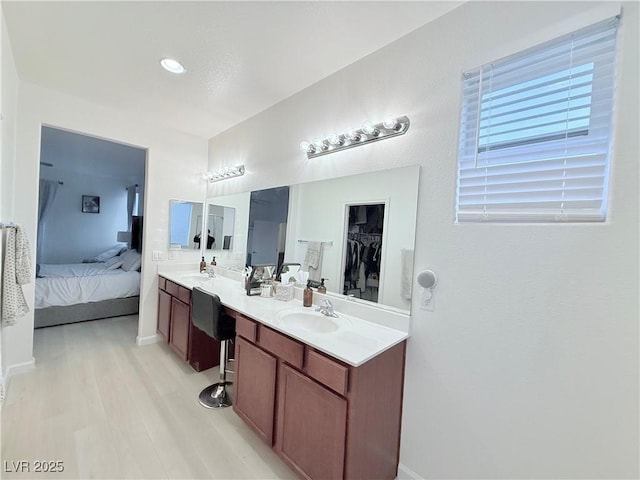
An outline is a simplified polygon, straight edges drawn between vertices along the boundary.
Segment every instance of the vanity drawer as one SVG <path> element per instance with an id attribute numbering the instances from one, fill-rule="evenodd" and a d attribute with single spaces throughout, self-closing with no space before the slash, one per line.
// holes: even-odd
<path id="1" fill-rule="evenodd" d="M 161 280 L 165 280 L 165 286 L 164 290 L 172 296 L 175 297 L 187 305 L 190 304 L 191 296 L 191 292 L 189 289 L 175 283 L 169 280 L 163 279 L 160 276 Z"/>
<path id="2" fill-rule="evenodd" d="M 236 321 L 236 335 L 241 336 L 252 342 L 256 342 L 257 332 L 257 323 L 239 314 L 235 313 L 235 314 L 230 316 L 235 317 Z"/>
<path id="3" fill-rule="evenodd" d="M 262 326 L 260 330 L 258 345 L 285 361 L 291 365 L 300 369 L 302 368 L 304 353 L 304 346 L 300 343 L 266 327 Z"/>
<path id="4" fill-rule="evenodd" d="M 190 304 L 191 298 L 191 290 L 182 286 L 178 285 L 178 293 L 177 298 L 183 302 L 187 304 Z"/>
<path id="5" fill-rule="evenodd" d="M 178 297 L 178 294 L 180 286 L 177 284 L 169 280 L 165 280 L 165 289 L 170 295 L 174 297 Z"/>
<path id="6" fill-rule="evenodd" d="M 166 284 L 167 280 L 163 277 L 159 277 L 158 279 L 158 283 L 159 289 L 164 290 L 166 290 Z"/>
<path id="7" fill-rule="evenodd" d="M 348 384 L 349 368 L 322 354 L 308 348 L 306 352 L 305 370 L 308 375 L 341 395 L 346 395 L 348 390 Z"/>

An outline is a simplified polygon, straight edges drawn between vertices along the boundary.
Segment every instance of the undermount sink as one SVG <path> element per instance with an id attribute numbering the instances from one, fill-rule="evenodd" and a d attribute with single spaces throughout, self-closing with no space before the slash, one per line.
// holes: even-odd
<path id="1" fill-rule="evenodd" d="M 279 312 L 276 316 L 276 321 L 284 327 L 293 330 L 299 330 L 314 333 L 330 333 L 335 332 L 346 325 L 352 323 L 347 319 L 340 316 L 336 318 L 324 315 L 312 309 L 297 309 L 286 310 Z"/>
<path id="2" fill-rule="evenodd" d="M 188 281 L 201 282 L 205 282 L 211 279 L 212 278 L 207 275 L 199 274 L 191 274 L 193 275 L 188 275 L 180 277 L 183 280 Z"/>

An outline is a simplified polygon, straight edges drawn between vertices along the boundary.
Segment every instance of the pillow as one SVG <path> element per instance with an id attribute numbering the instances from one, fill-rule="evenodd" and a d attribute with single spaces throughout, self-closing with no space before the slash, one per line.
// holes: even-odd
<path id="1" fill-rule="evenodd" d="M 119 268 L 122 266 L 123 262 L 121 259 L 118 259 L 118 261 L 113 263 L 107 267 L 107 270 L 114 270 Z M 113 258 L 117 258 L 119 257 L 115 257 Z"/>
<path id="2" fill-rule="evenodd" d="M 107 270 L 113 270 L 118 268 L 122 265 L 123 261 L 122 257 L 118 256 L 116 256 L 109 259 L 104 262 L 106 267 L 107 267 Z"/>
<path id="3" fill-rule="evenodd" d="M 131 271 L 139 269 L 141 265 L 141 255 L 135 250 L 129 250 L 122 254 L 121 257 L 123 262 L 120 268 L 121 268 L 125 271 Z"/>
<path id="4" fill-rule="evenodd" d="M 117 245 L 103 252 L 92 259 L 96 262 L 104 262 L 109 259 L 118 255 L 124 250 L 128 247 L 121 245 Z"/>

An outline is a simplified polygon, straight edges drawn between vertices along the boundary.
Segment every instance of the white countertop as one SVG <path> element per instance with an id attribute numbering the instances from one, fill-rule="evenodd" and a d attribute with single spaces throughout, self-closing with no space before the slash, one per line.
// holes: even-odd
<path id="1" fill-rule="evenodd" d="M 158 274 L 187 288 L 199 287 L 220 297 L 222 304 L 247 316 L 271 328 L 287 335 L 355 367 L 361 365 L 386 350 L 408 338 L 407 332 L 368 321 L 362 318 L 343 314 L 336 308 L 338 316 L 335 320 L 338 325 L 337 330 L 326 333 L 307 331 L 295 325 L 291 326 L 291 322 L 284 324 L 281 320 L 282 314 L 292 310 L 307 312 L 315 312 L 315 298 L 313 306 L 305 309 L 300 300 L 280 301 L 273 298 L 265 298 L 258 296 L 247 296 L 239 281 L 218 274 L 214 279 L 193 271 L 166 271 Z M 331 321 L 330 316 L 323 319 Z"/>

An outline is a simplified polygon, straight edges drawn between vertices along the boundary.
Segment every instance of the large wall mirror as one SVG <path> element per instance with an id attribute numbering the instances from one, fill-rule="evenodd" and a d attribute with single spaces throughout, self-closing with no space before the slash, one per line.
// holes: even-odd
<path id="1" fill-rule="evenodd" d="M 192 249 L 201 249 L 200 238 L 202 226 L 203 202 L 195 202 L 172 199 L 170 202 L 169 250 Z"/>
<path id="2" fill-rule="evenodd" d="M 411 166 L 288 186 L 288 209 L 284 209 L 286 220 L 286 228 L 284 252 L 278 259 L 285 262 L 300 263 L 306 271 L 310 260 L 318 264 L 313 276 L 324 279 L 328 292 L 349 295 L 406 311 L 410 311 L 413 261 L 419 180 L 419 166 Z M 249 251 L 247 247 L 251 198 L 251 192 L 211 198 L 206 203 L 235 208 L 235 226 L 233 236 L 233 252 L 226 252 L 220 258 L 220 265 L 242 269 L 247 262 Z M 258 241 L 254 226 L 252 237 L 253 245 Z"/>

